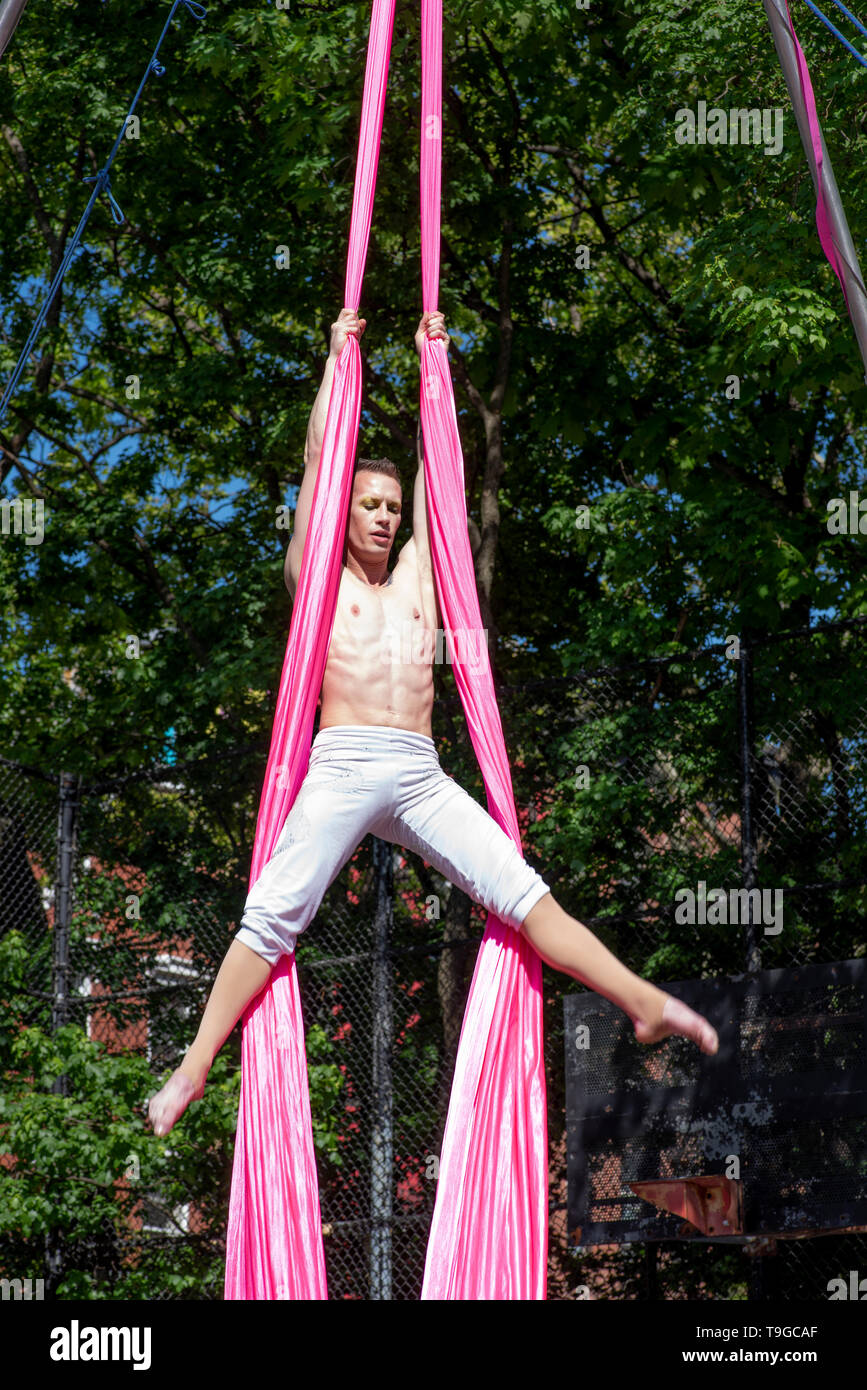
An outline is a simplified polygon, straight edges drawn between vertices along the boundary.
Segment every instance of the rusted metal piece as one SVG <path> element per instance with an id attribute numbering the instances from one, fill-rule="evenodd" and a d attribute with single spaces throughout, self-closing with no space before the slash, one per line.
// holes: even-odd
<path id="1" fill-rule="evenodd" d="M 638 1196 L 665 1211 L 681 1217 L 708 1237 L 743 1234 L 743 1205 L 742 1182 L 719 1175 L 702 1175 L 676 1179 L 663 1179 L 629 1182 L 630 1189 Z"/>

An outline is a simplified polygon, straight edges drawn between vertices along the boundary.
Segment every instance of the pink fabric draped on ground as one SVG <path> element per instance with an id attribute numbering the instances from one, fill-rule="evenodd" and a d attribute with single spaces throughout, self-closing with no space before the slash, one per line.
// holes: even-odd
<path id="1" fill-rule="evenodd" d="M 521 934 L 489 915 L 464 1019 L 444 1143 L 423 1291 L 423 1298 L 544 1298 L 547 1253 L 547 1147 L 541 1001 L 541 961 Z M 325 1299 L 327 1292 L 300 1000 L 294 956 L 283 960 L 244 1019 L 241 1094 L 228 1226 L 225 1294 L 227 1299 Z M 334 621 L 360 416 L 361 380 L 359 344 L 350 336 L 336 367 L 303 562 L 292 616 L 252 857 L 251 886 L 267 862 L 308 768 L 315 712 Z M 482 630 L 468 537 L 462 456 L 445 344 L 425 340 L 422 359 L 421 414 L 425 445 L 425 473 L 434 573 L 456 679 L 486 788 L 490 813 L 521 847 L 509 768 L 485 643 L 464 645 L 463 635 Z M 349 244 L 345 306 L 358 309 L 371 222 L 395 0 L 374 0 Z M 439 275 L 441 127 L 441 0 L 423 0 L 422 229 L 424 309 L 435 310 Z"/>

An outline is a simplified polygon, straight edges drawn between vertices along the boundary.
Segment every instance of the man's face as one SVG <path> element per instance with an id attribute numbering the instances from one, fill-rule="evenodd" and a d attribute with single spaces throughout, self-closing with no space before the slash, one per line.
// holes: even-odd
<path id="1" fill-rule="evenodd" d="M 347 548 L 359 557 L 368 560 L 388 556 L 401 521 L 401 486 L 396 480 L 384 474 L 361 470 L 354 477 L 347 532 Z"/>

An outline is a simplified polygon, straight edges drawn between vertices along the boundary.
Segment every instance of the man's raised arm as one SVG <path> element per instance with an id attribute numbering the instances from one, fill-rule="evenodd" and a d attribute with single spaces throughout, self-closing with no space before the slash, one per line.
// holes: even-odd
<path id="1" fill-rule="evenodd" d="M 415 544 L 416 558 L 420 571 L 430 572 L 431 560 L 427 513 L 421 420 L 417 430 L 417 471 L 413 493 L 413 537 Z M 415 348 L 421 360 L 423 338 L 443 339 L 448 350 L 450 339 L 445 327 L 444 314 L 438 312 L 423 314 L 415 338 Z"/>
<path id="2" fill-rule="evenodd" d="M 413 539 L 415 543 L 416 559 L 420 569 L 430 571 L 431 561 L 424 469 L 423 442 L 421 420 L 419 419 L 417 430 L 417 470 L 413 491 Z"/>
<path id="3" fill-rule="evenodd" d="M 309 420 L 304 452 L 304 473 L 296 504 L 293 533 L 289 543 L 284 563 L 284 577 L 287 588 L 294 598 L 300 573 L 307 530 L 311 511 L 336 363 L 347 337 L 351 334 L 360 339 L 366 327 L 366 320 L 360 319 L 354 311 L 344 308 L 331 328 L 330 349 L 322 380 Z"/>

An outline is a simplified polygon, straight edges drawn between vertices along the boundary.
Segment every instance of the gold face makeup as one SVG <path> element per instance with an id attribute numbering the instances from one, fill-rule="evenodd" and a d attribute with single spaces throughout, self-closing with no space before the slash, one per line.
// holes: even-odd
<path id="1" fill-rule="evenodd" d="M 358 499 L 359 504 L 366 507 L 371 503 L 374 510 L 378 509 L 380 504 L 383 499 L 367 494 Z M 393 501 L 388 502 L 388 510 L 394 514 L 400 514 L 401 510 L 401 503 Z"/>

